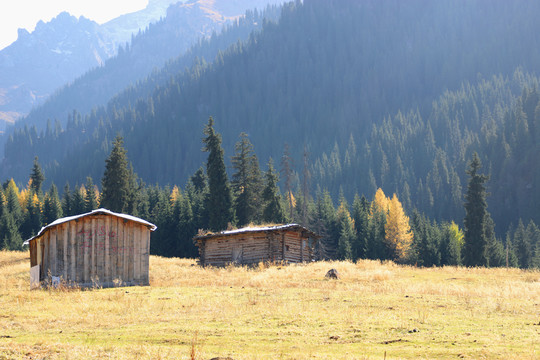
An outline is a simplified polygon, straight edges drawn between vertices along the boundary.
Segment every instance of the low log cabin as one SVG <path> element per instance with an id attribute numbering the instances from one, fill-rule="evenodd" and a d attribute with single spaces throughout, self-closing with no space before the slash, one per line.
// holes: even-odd
<path id="1" fill-rule="evenodd" d="M 199 250 L 199 263 L 203 266 L 223 266 L 231 264 L 247 265 L 270 261 L 281 261 L 289 263 L 309 262 L 314 260 L 313 247 L 319 236 L 313 232 L 297 224 L 288 224 L 279 226 L 247 228 L 225 231 L 219 233 L 196 236 L 194 240 Z"/>
<path id="2" fill-rule="evenodd" d="M 30 247 L 31 273 L 31 288 L 39 287 L 46 281 L 63 281 L 67 284 L 83 287 L 105 287 L 120 286 L 149 285 L 149 264 L 150 232 L 156 230 L 156 226 L 142 219 L 128 215 L 115 213 L 105 209 L 98 209 L 88 213 L 59 219 L 41 229 L 37 235 L 25 242 Z"/>

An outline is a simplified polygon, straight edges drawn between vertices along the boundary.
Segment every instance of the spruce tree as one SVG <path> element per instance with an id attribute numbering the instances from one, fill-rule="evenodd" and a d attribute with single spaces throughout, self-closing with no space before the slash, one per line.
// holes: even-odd
<path id="1" fill-rule="evenodd" d="M 337 258 L 341 260 L 353 260 L 352 245 L 355 239 L 354 224 L 354 220 L 352 219 L 348 210 L 348 206 L 344 198 L 342 198 L 341 203 L 338 209 L 337 214 L 337 223 L 339 234 L 337 245 Z"/>
<path id="2" fill-rule="evenodd" d="M 265 175 L 265 187 L 262 195 L 264 203 L 263 216 L 262 214 L 263 222 L 280 224 L 286 221 L 285 211 L 282 205 L 281 196 L 277 184 L 279 180 L 279 176 L 274 169 L 272 159 L 270 159 L 268 163 L 268 169 Z"/>
<path id="3" fill-rule="evenodd" d="M 321 259 L 335 259 L 338 251 L 338 245 L 339 231 L 337 225 L 337 218 L 336 213 L 330 193 L 326 190 L 322 194 L 318 193 L 316 208 L 317 217 L 319 220 L 316 224 L 316 229 L 321 238 L 318 243 L 318 257 Z"/>
<path id="4" fill-rule="evenodd" d="M 226 229 L 229 223 L 234 223 L 234 215 L 231 190 L 227 176 L 224 160 L 224 151 L 221 145 L 221 135 L 214 130 L 214 121 L 211 116 L 204 130 L 206 136 L 203 140 L 204 146 L 203 151 L 208 152 L 207 166 L 206 168 L 209 186 L 209 190 L 206 197 L 205 206 L 208 217 L 208 227 L 214 231 L 218 231 Z"/>
<path id="5" fill-rule="evenodd" d="M 87 181 L 85 187 L 86 190 L 84 199 L 85 207 L 85 212 L 90 212 L 93 210 L 98 208 L 98 200 L 96 194 L 96 190 L 95 186 L 91 177 L 87 177 Z M 113 211 L 115 210 L 110 210 Z"/>
<path id="6" fill-rule="evenodd" d="M 518 258 L 520 268 L 528 268 L 531 266 L 532 258 L 532 254 L 531 243 L 529 238 L 529 234 L 526 229 L 521 219 L 519 219 L 519 223 L 514 235 L 513 243 L 515 247 L 515 252 Z"/>
<path id="7" fill-rule="evenodd" d="M 0 230 L 3 230 L 0 234 L 0 249 L 7 250 L 22 250 L 22 246 L 23 240 L 22 238 L 15 220 L 11 213 L 5 212 L 0 218 Z"/>
<path id="8" fill-rule="evenodd" d="M 127 153 L 123 146 L 123 138 L 118 134 L 113 143 L 113 148 L 109 156 L 106 160 L 106 167 L 103 177 L 101 181 L 102 185 L 101 206 L 112 211 L 121 213 L 127 211 L 131 195 L 130 173 L 128 165 Z"/>
<path id="9" fill-rule="evenodd" d="M 18 198 L 19 194 L 19 190 L 12 178 L 8 183 L 4 193 L 6 200 L 6 207 L 7 211 L 11 214 L 16 225 L 18 227 L 22 224 L 24 216 L 22 208 Z"/>
<path id="10" fill-rule="evenodd" d="M 288 144 L 285 144 L 284 148 L 284 152 L 281 161 L 282 169 L 282 173 L 285 177 L 285 189 L 289 207 L 289 213 L 290 221 L 294 221 L 293 211 L 294 209 L 292 190 L 293 168 L 293 160 L 290 155 L 289 148 Z"/>
<path id="11" fill-rule="evenodd" d="M 72 204 L 72 196 L 70 188 L 69 183 L 66 183 L 62 197 L 62 202 L 61 200 L 62 207 L 62 211 L 64 216 L 69 216 L 76 215 L 73 213 Z"/>
<path id="12" fill-rule="evenodd" d="M 487 216 L 486 188 L 485 183 L 489 178 L 485 175 L 477 173 L 481 167 L 481 162 L 477 153 L 474 153 L 467 172 L 470 177 L 465 198 L 465 211 L 464 226 L 465 230 L 464 239 L 465 242 L 463 258 L 464 265 L 469 266 L 488 266 L 487 248 L 488 244 L 485 232 L 485 224 Z"/>
<path id="13" fill-rule="evenodd" d="M 232 164 L 235 171 L 232 177 L 231 183 L 233 192 L 235 196 L 234 205 L 238 225 L 242 226 L 252 222 L 256 222 L 260 219 L 262 180 L 258 160 L 253 150 L 253 146 L 245 133 L 240 133 L 240 139 L 235 146 L 236 153 L 232 158 Z"/>
<path id="14" fill-rule="evenodd" d="M 72 195 L 72 201 L 71 208 L 72 210 L 71 215 L 76 215 L 84 213 L 86 210 L 85 198 L 86 196 L 86 190 L 84 186 L 78 187 L 80 186 L 76 185 Z"/>
<path id="15" fill-rule="evenodd" d="M 42 196 L 42 185 L 45 179 L 45 177 L 41 168 L 38 161 L 37 155 L 34 159 L 33 167 L 30 175 L 31 183 L 31 189 L 33 189 L 36 195 L 37 194 L 39 198 L 40 197 Z"/>
<path id="16" fill-rule="evenodd" d="M 23 224 L 20 228 L 21 233 L 24 238 L 29 238 L 37 234 L 42 226 L 42 205 L 40 200 L 38 196 L 33 189 L 30 189 L 29 192 Z"/>
<path id="17" fill-rule="evenodd" d="M 441 259 L 441 265 L 461 265 L 461 250 L 463 243 L 463 232 L 459 229 L 458 225 L 453 222 L 449 223 L 442 224 L 441 237 L 441 245 L 440 249 Z"/>
<path id="18" fill-rule="evenodd" d="M 43 221 L 44 225 L 48 225 L 57 219 L 62 217 L 62 206 L 59 198 L 58 193 L 56 186 L 52 183 L 51 187 L 45 197 L 43 209 Z"/>
<path id="19" fill-rule="evenodd" d="M 356 238 L 354 242 L 352 247 L 354 260 L 361 258 L 365 258 L 366 254 L 367 239 L 368 235 L 369 219 L 369 211 L 370 205 L 368 200 L 363 195 L 361 198 L 356 194 L 353 203 L 353 216 L 355 225 L 356 233 Z"/>

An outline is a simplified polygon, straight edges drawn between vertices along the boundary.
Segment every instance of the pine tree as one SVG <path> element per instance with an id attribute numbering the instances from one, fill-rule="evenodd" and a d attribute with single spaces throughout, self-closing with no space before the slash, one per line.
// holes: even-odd
<path id="1" fill-rule="evenodd" d="M 72 197 L 71 190 L 68 182 L 64 187 L 61 204 L 62 206 L 62 212 L 64 216 L 70 216 L 75 215 L 73 212 Z"/>
<path id="2" fill-rule="evenodd" d="M 321 237 L 318 243 L 317 250 L 319 259 L 335 259 L 337 254 L 338 239 L 339 235 L 337 229 L 337 221 L 336 213 L 331 196 L 326 189 L 322 194 L 319 193 L 317 197 L 316 212 L 318 220 L 315 227 L 316 231 Z"/>
<path id="3" fill-rule="evenodd" d="M 76 215 L 84 213 L 86 210 L 86 205 L 85 200 L 86 194 L 86 190 L 83 186 L 79 187 L 76 185 L 72 195 L 72 215 Z"/>
<path id="4" fill-rule="evenodd" d="M 495 267 L 500 267 L 505 266 L 505 254 L 504 247 L 501 241 L 496 238 L 495 231 L 495 225 L 489 213 L 486 213 L 486 217 L 484 225 L 484 235 L 486 239 L 487 243 L 486 253 L 488 261 L 486 266 Z"/>
<path id="5" fill-rule="evenodd" d="M 337 214 L 339 236 L 338 240 L 337 249 L 337 258 L 341 260 L 353 260 L 352 244 L 353 244 L 355 238 L 354 225 L 354 220 L 352 219 L 348 210 L 348 206 L 344 198 L 342 198 L 341 203 L 338 209 Z"/>
<path id="6" fill-rule="evenodd" d="M 198 253 L 197 249 L 192 240 L 195 235 L 197 230 L 194 224 L 194 216 L 190 200 L 188 196 L 180 194 L 175 204 L 175 209 L 174 211 L 177 222 L 177 236 L 176 253 L 178 257 L 193 258 L 197 257 Z"/>
<path id="7" fill-rule="evenodd" d="M 485 183 L 489 177 L 478 173 L 482 165 L 477 153 L 474 153 L 467 172 L 470 177 L 465 198 L 465 211 L 466 213 L 464 221 L 465 232 L 464 239 L 465 244 L 464 249 L 464 257 L 463 261 L 466 266 L 488 266 L 487 248 L 488 244 L 485 234 L 485 223 L 487 215 L 487 208 Z"/>
<path id="8" fill-rule="evenodd" d="M 130 173 L 128 165 L 127 153 L 123 146 L 123 138 L 118 134 L 113 143 L 113 148 L 109 156 L 106 160 L 106 167 L 103 177 L 101 181 L 102 187 L 101 206 L 112 211 L 121 213 L 127 211 L 131 195 L 130 178 Z"/>
<path id="9" fill-rule="evenodd" d="M 361 198 L 356 194 L 353 203 L 353 216 L 355 225 L 356 233 L 356 238 L 353 244 L 353 259 L 365 258 L 366 254 L 367 240 L 368 236 L 369 222 L 369 213 L 370 205 L 368 200 L 363 195 Z"/>
<path id="10" fill-rule="evenodd" d="M 293 210 L 294 208 L 292 190 L 293 168 L 293 160 L 290 155 L 289 148 L 288 144 L 285 144 L 284 148 L 284 152 L 281 160 L 282 172 L 285 177 L 285 189 L 289 207 L 289 213 L 290 221 L 294 221 Z"/>
<path id="11" fill-rule="evenodd" d="M 20 228 L 21 233 L 24 238 L 30 238 L 38 233 L 42 226 L 42 204 L 37 194 L 36 194 L 32 188 L 29 192 L 25 215 L 23 224 Z"/>
<path id="12" fill-rule="evenodd" d="M 214 121 L 211 116 L 204 130 L 206 136 L 203 140 L 204 146 L 203 151 L 208 152 L 207 167 L 207 174 L 209 186 L 209 190 L 206 197 L 205 206 L 208 216 L 208 227 L 214 231 L 218 231 L 226 229 L 230 223 L 234 223 L 234 215 L 231 190 L 228 180 L 224 160 L 224 151 L 221 145 L 221 135 L 214 130 Z"/>
<path id="13" fill-rule="evenodd" d="M 463 245 L 463 241 L 464 236 L 462 231 L 461 231 L 456 223 L 453 222 L 449 223 L 443 224 L 443 229 L 441 239 L 441 265 L 461 265 L 461 252 Z"/>
<path id="14" fill-rule="evenodd" d="M 540 268 L 540 230 L 536 224 L 531 220 L 528 225 L 526 230 L 527 230 L 528 237 L 530 241 L 532 253 L 531 256 L 531 267 Z"/>
<path id="15" fill-rule="evenodd" d="M 271 157 L 268 163 L 268 169 L 265 175 L 265 187 L 262 194 L 264 205 L 262 218 L 264 222 L 277 224 L 284 223 L 286 220 L 285 212 L 283 208 L 278 186 L 279 176 L 274 169 Z"/>
<path id="16" fill-rule="evenodd" d="M 440 247 L 441 239 L 441 235 L 439 230 L 437 224 L 432 224 L 425 216 L 420 214 L 418 211 L 414 210 L 413 213 L 412 222 L 413 242 L 412 247 L 414 250 L 413 256 L 410 260 L 420 266 L 436 266 L 440 265 L 441 259 Z"/>
<path id="17" fill-rule="evenodd" d="M 93 210 L 98 208 L 98 201 L 96 193 L 96 189 L 92 179 L 91 177 L 87 177 L 87 181 L 85 187 L 84 204 L 85 204 L 84 211 L 86 212 L 90 212 Z"/>
<path id="18" fill-rule="evenodd" d="M 520 268 L 530 268 L 532 260 L 532 255 L 531 242 L 529 238 L 529 235 L 521 219 L 519 219 L 519 223 L 514 235 L 513 243 L 515 247 L 515 251 L 518 258 Z"/>
<path id="19" fill-rule="evenodd" d="M 201 167 L 190 177 L 190 181 L 194 188 L 194 189 L 197 193 L 201 193 L 206 190 L 207 190 L 208 183 L 207 185 L 207 179 L 203 168 Z"/>
<path id="20" fill-rule="evenodd" d="M 7 201 L 4 194 L 2 187 L 1 185 L 0 188 L 0 216 L 2 216 L 4 212 L 7 212 Z"/>
<path id="21" fill-rule="evenodd" d="M 381 188 L 378 188 L 375 194 L 374 199 L 371 203 L 368 230 L 368 236 L 366 242 L 366 256 L 370 259 L 382 259 L 380 260 L 390 259 L 389 255 L 385 250 L 385 227 L 388 210 L 388 199 Z"/>
<path id="22" fill-rule="evenodd" d="M 48 225 L 57 219 L 62 217 L 62 207 L 61 203 L 59 199 L 58 192 L 56 187 L 53 183 L 48 193 L 45 196 L 43 210 L 43 221 L 44 225 Z"/>
<path id="23" fill-rule="evenodd" d="M 24 217 L 22 208 L 18 198 L 19 194 L 19 190 L 16 185 L 12 178 L 8 183 L 4 193 L 6 200 L 6 208 L 8 213 L 10 213 L 17 227 L 18 228 L 22 223 Z"/>
<path id="24" fill-rule="evenodd" d="M 234 205 L 238 225 L 243 226 L 252 222 L 257 222 L 260 218 L 261 200 L 262 180 L 258 160 L 253 150 L 253 146 L 245 133 L 241 133 L 240 138 L 235 147 L 236 153 L 232 158 L 232 164 L 235 171 L 232 177 L 231 183 L 233 192 L 235 196 Z"/>
<path id="25" fill-rule="evenodd" d="M 0 249 L 9 250 L 22 250 L 22 246 L 23 240 L 20 233 L 16 222 L 11 213 L 5 212 L 0 218 L 0 230 L 3 230 L 0 234 Z"/>
<path id="26" fill-rule="evenodd" d="M 42 185 L 45 179 L 42 169 L 38 162 L 38 158 L 37 155 L 34 159 L 33 167 L 31 173 L 30 177 L 31 181 L 31 187 L 38 196 L 39 197 L 41 197 L 42 193 Z"/>

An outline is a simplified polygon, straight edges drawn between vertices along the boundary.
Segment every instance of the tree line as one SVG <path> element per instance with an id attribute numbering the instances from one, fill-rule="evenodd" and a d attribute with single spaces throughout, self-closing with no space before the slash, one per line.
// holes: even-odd
<path id="1" fill-rule="evenodd" d="M 285 143 L 289 143 L 291 156 L 300 159 L 305 146 L 314 160 L 309 164 L 311 192 L 326 188 L 336 203 L 341 191 L 351 204 L 356 193 L 374 194 L 379 187 L 389 194 L 396 193 L 408 214 L 415 209 L 440 222 L 464 219 L 463 197 L 466 181 L 467 163 L 476 151 L 489 174 L 492 197 L 490 209 L 498 237 L 504 237 L 508 229 L 515 229 L 520 219 L 539 223 L 540 170 L 535 161 L 538 157 L 540 126 L 537 67 L 540 62 L 534 45 L 539 24 L 533 14 L 540 12 L 540 3 L 525 3 L 496 0 L 487 12 L 481 1 L 428 3 L 416 0 L 404 7 L 397 1 L 306 1 L 285 4 L 279 22 L 265 21 L 260 15 L 247 22 L 263 23 L 262 30 L 235 42 L 225 52 L 212 45 L 212 51 L 192 50 L 197 57 L 176 61 L 87 114 L 66 96 L 64 100 L 79 109 L 41 129 L 29 125 L 11 133 L 5 147 L 5 157 L 0 168 L 0 177 L 24 181 L 28 171 L 27 166 L 37 154 L 49 179 L 57 184 L 74 183 L 89 176 L 100 178 L 115 135 L 121 133 L 132 158 L 134 170 L 148 183 L 185 183 L 204 160 L 196 133 L 200 132 L 209 114 L 214 114 L 224 139 L 223 146 L 228 153 L 234 152 L 235 138 L 242 130 L 249 134 L 262 158 L 279 157 Z M 301 173 L 293 171 L 289 186 L 294 192 L 301 188 Z M 226 38 L 217 35 L 209 42 L 215 45 Z"/>
<path id="2" fill-rule="evenodd" d="M 152 186 L 144 184 L 134 171 L 128 159 L 122 137 L 118 135 L 113 142 L 111 151 L 105 162 L 105 169 L 101 182 L 101 191 L 89 176 L 84 185 L 77 185 L 72 189 L 66 183 L 61 196 L 53 183 L 46 193 L 42 188 L 45 177 L 36 157 L 26 187 L 20 190 L 13 180 L 5 181 L 0 190 L 0 249 L 21 250 L 23 240 L 35 235 L 40 228 L 63 216 L 69 216 L 87 212 L 100 207 L 141 217 L 157 224 L 158 230 L 152 234 L 151 253 L 164 256 L 195 257 L 199 254 L 191 239 L 200 231 L 220 231 L 227 228 L 293 222 L 304 225 L 322 236 L 315 249 L 318 259 L 380 259 L 421 266 L 463 265 L 472 266 L 516 266 L 527 268 L 540 267 L 540 230 L 532 220 L 526 227 L 521 220 L 516 228 L 508 231 L 504 239 L 497 238 L 487 204 L 486 175 L 480 173 L 481 162 L 476 152 L 468 164 L 467 172 L 469 179 L 465 200 L 464 230 L 454 222 L 436 222 L 415 209 L 409 217 L 397 195 L 386 196 L 381 188 L 377 189 L 370 202 L 365 196 L 356 195 L 350 206 L 342 192 L 335 203 L 328 190 L 317 190 L 314 197 L 309 192 L 310 176 L 306 152 L 300 189 L 292 190 L 291 180 L 295 175 L 292 170 L 292 158 L 286 148 L 280 161 L 281 173 L 277 171 L 272 158 L 267 162 L 266 171 L 261 170 L 253 145 L 245 133 L 240 134 L 232 158 L 232 176 L 227 173 L 221 135 L 215 129 L 214 119 L 210 118 L 204 129 L 203 151 L 207 153 L 207 161 L 189 179 L 184 188 Z M 283 193 L 278 186 L 280 175 L 284 178 L 286 186 Z"/>

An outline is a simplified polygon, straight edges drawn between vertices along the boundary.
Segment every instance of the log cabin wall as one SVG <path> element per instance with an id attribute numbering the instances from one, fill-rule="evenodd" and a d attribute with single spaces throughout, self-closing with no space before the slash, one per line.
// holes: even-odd
<path id="1" fill-rule="evenodd" d="M 200 256 L 199 261 L 200 265 L 225 266 L 230 263 L 247 265 L 270 261 L 301 262 L 313 260 L 312 253 L 309 241 L 309 234 L 296 230 L 278 231 L 258 231 L 238 232 L 231 234 L 220 234 L 198 237 L 196 240 Z"/>
<path id="2" fill-rule="evenodd" d="M 62 278 L 68 283 L 86 287 L 96 286 L 109 287 L 117 285 L 149 285 L 149 262 L 150 230 L 143 224 L 109 215 L 92 215 L 63 223 L 47 229 L 42 236 L 30 242 L 31 266 L 39 265 L 39 280 L 44 281 L 48 279 L 49 275 Z"/>
<path id="3" fill-rule="evenodd" d="M 246 264 L 253 264 L 270 260 L 270 255 L 269 242 L 265 233 L 250 233 L 249 235 L 223 236 L 203 240 L 199 240 L 199 249 L 202 249 L 201 254 L 201 265 L 224 266 L 231 263 Z"/>

